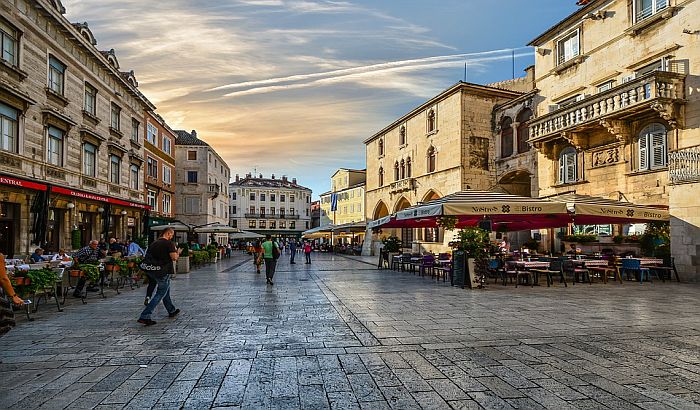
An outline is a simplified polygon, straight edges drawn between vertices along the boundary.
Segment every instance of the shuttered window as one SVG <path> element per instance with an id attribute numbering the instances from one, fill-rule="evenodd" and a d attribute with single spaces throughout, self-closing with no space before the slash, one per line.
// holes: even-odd
<path id="1" fill-rule="evenodd" d="M 571 147 L 568 147 L 561 152 L 559 159 L 559 183 L 571 183 L 577 181 L 577 154 L 575 148 Z"/>
<path id="2" fill-rule="evenodd" d="M 638 139 L 639 171 L 663 168 L 667 166 L 667 131 L 664 125 L 658 123 L 654 123 L 644 128 L 640 134 Z"/>

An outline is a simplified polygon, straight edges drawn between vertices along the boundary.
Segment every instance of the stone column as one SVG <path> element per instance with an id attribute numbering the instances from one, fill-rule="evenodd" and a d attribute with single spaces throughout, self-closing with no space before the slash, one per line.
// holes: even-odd
<path id="1" fill-rule="evenodd" d="M 513 134 L 512 144 L 513 142 L 513 155 L 517 155 L 518 153 L 518 128 L 520 124 L 519 122 L 513 122 L 511 125 L 513 131 L 512 136 Z"/>

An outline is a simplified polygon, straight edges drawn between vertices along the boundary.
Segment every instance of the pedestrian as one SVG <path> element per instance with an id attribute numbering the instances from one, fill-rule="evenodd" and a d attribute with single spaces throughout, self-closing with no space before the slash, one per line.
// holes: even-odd
<path id="1" fill-rule="evenodd" d="M 306 264 L 311 264 L 311 256 L 312 248 L 310 242 L 306 241 L 304 243 L 303 249 L 305 256 L 306 260 Z"/>
<path id="2" fill-rule="evenodd" d="M 162 300 L 170 318 L 174 318 L 180 313 L 180 309 L 176 308 L 172 302 L 170 295 L 170 278 L 174 273 L 174 264 L 178 259 L 183 248 L 177 248 L 172 240 L 175 232 L 172 228 L 166 228 L 160 237 L 149 246 L 144 259 L 140 267 L 149 276 L 149 282 L 153 281 L 157 283 L 157 291 L 140 315 L 138 322 L 148 326 L 157 324 L 151 318 L 152 313 Z"/>
<path id="3" fill-rule="evenodd" d="M 296 241 L 297 240 L 293 239 L 289 241 L 290 260 L 290 264 L 295 264 L 295 258 L 297 247 Z"/>
<path id="4" fill-rule="evenodd" d="M 267 284 L 273 285 L 272 279 L 273 279 L 275 271 L 277 259 L 279 258 L 280 252 L 279 246 L 272 239 L 270 234 L 266 235 L 266 240 L 262 244 L 263 252 L 263 256 L 265 263 Z"/>
<path id="5" fill-rule="evenodd" d="M 254 265 L 256 266 L 256 273 L 259 274 L 261 273 L 261 265 L 263 261 L 263 249 L 260 241 L 255 241 L 251 247 L 251 253 L 252 251 Z"/>
<path id="6" fill-rule="evenodd" d="M 15 319 L 12 305 L 19 306 L 23 305 L 24 301 L 16 294 L 6 272 L 5 257 L 4 255 L 0 253 L 0 287 L 2 291 L 0 294 L 0 336 L 8 332 L 11 328 L 15 326 Z"/>
<path id="7" fill-rule="evenodd" d="M 232 254 L 232 246 L 230 242 L 226 245 L 226 250 L 225 252 L 226 258 L 230 258 Z"/>

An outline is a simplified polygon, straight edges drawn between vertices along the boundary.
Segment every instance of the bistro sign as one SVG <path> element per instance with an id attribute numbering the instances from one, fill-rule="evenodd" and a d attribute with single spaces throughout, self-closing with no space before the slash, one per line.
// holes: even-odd
<path id="1" fill-rule="evenodd" d="M 150 210 L 151 207 L 147 205 L 103 196 L 70 189 L 63 188 L 59 187 L 54 187 L 52 192 L 79 198 L 84 199 L 102 202 L 130 207 L 143 209 Z"/>

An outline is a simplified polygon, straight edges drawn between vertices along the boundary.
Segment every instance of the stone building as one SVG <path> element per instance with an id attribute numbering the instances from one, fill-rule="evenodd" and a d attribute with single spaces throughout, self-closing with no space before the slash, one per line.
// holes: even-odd
<path id="1" fill-rule="evenodd" d="M 195 226 L 203 226 L 217 224 L 228 225 L 229 188 L 230 170 L 226 163 L 209 144 L 198 138 L 196 130 L 189 132 L 181 130 L 176 130 L 175 149 L 175 190 L 176 194 L 175 207 L 175 215 L 177 220 Z M 221 233 L 216 235 L 200 234 L 197 239 L 200 243 L 209 243 L 212 239 L 219 243 L 228 243 L 228 234 Z"/>
<path id="2" fill-rule="evenodd" d="M 300 238 L 302 232 L 311 228 L 311 190 L 298 184 L 296 178 L 288 179 L 285 175 L 277 179 L 274 174 L 269 178 L 263 178 L 262 174 L 256 177 L 248 173 L 245 178 L 235 177 L 235 181 L 230 184 L 230 226 L 262 234 L 270 234 L 280 238 Z"/>
<path id="3" fill-rule="evenodd" d="M 699 181 L 700 143 L 700 83 L 700 57 L 698 16 L 700 12 L 700 2 L 691 0 L 592 0 L 581 3 L 582 7 L 531 42 L 536 49 L 536 86 L 539 91 L 529 132 L 530 142 L 537 151 L 537 177 L 540 197 L 573 190 L 577 193 L 652 205 L 669 205 L 672 217 L 672 252 L 679 270 L 695 280 L 700 279 L 700 188 Z M 585 227 L 591 232 L 612 229 L 613 234 L 624 233 L 625 227 Z"/>
<path id="4" fill-rule="evenodd" d="M 481 85 L 460 82 L 427 101 L 364 141 L 366 148 L 367 177 L 365 214 L 368 220 L 374 220 L 414 205 L 466 189 L 489 190 L 495 186 L 495 145 L 492 140 L 492 111 L 495 106 L 521 96 L 521 92 Z M 413 246 L 415 250 L 443 250 L 452 237 L 446 238 L 441 229 L 421 229 L 385 230 L 380 236 L 374 235 L 375 242 L 382 236 L 398 234 L 405 245 Z"/>
<path id="5" fill-rule="evenodd" d="M 311 223 L 310 227 L 313 229 L 314 228 L 320 227 L 320 217 L 321 213 L 320 200 L 316 200 L 318 201 L 312 201 L 310 208 L 311 216 Z"/>
<path id="6" fill-rule="evenodd" d="M 73 249 L 101 237 L 133 237 L 141 235 L 143 216 L 148 207 L 143 201 L 143 185 L 141 168 L 144 160 L 143 137 L 144 111 L 156 109 L 139 90 L 133 71 L 123 72 L 113 49 L 102 51 L 87 23 L 72 23 L 64 17 L 65 10 L 58 0 L 17 0 L 0 4 L 0 33 L 2 37 L 2 52 L 0 56 L 0 209 L 0 251 L 8 255 L 25 255 L 39 244 L 52 251 L 62 248 Z"/>
<path id="7" fill-rule="evenodd" d="M 145 111 L 145 130 L 144 143 L 145 153 L 144 157 L 145 163 L 143 167 L 146 203 L 150 206 L 149 225 L 153 226 L 166 224 L 172 221 L 175 216 L 175 143 L 177 137 L 175 133 L 167 124 L 161 116 L 153 112 Z M 152 240 L 154 235 L 150 235 Z"/>
<path id="8" fill-rule="evenodd" d="M 366 221 L 365 212 L 365 196 L 366 170 L 357 170 L 341 168 L 334 173 L 331 179 L 331 190 L 320 195 L 320 226 L 331 224 L 340 225 L 350 223 Z M 331 211 L 332 194 L 337 194 L 337 209 L 335 212 Z"/>

